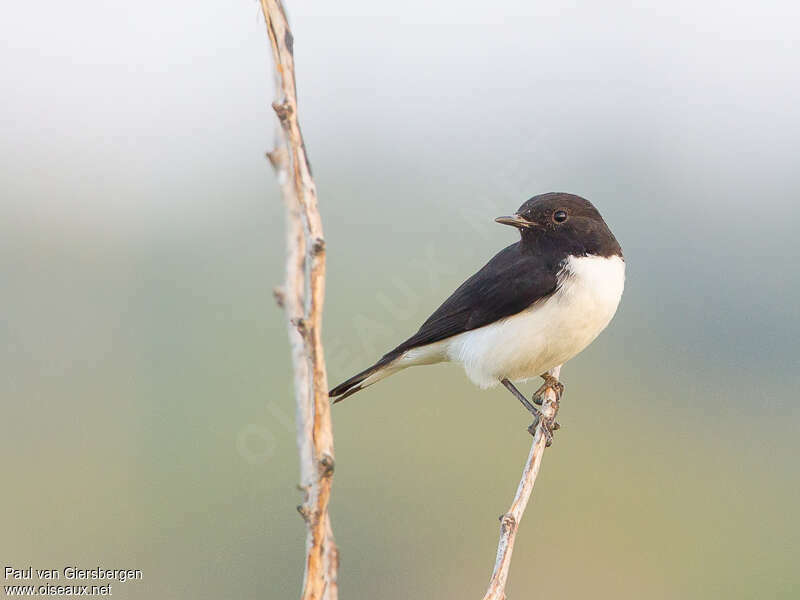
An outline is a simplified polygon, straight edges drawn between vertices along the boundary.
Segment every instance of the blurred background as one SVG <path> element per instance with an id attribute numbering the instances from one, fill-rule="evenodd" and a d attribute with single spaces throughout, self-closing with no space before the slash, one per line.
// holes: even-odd
<path id="1" fill-rule="evenodd" d="M 800 586 L 798 354 L 800 289 L 798 271 L 799 7 L 793 2 L 494 2 L 288 2 L 295 42 L 302 126 L 317 180 L 329 252 L 325 336 L 330 383 L 343 380 L 407 337 L 453 289 L 517 234 L 492 222 L 533 195 L 552 190 L 583 194 L 597 205 L 623 245 L 628 265 L 627 291 L 611 328 L 562 371 L 567 388 L 557 433 L 518 536 L 509 586 L 510 598 L 797 598 Z M 143 580 L 113 585 L 118 598 L 291 598 L 299 595 L 304 554 L 289 361 L 283 315 L 271 297 L 283 274 L 283 207 L 264 151 L 271 150 L 274 126 L 271 56 L 257 1 L 123 2 L 17 3 L 5 10 L 0 28 L 3 95 L 0 113 L 0 369 L 2 478 L 0 556 L 5 566 L 142 568 Z M 527 416 L 505 390 L 474 389 L 456 366 L 409 370 L 334 407 L 337 467 L 331 512 L 342 558 L 341 598 L 473 598 L 482 596 L 494 561 L 499 521 L 513 495 L 530 443 Z"/>

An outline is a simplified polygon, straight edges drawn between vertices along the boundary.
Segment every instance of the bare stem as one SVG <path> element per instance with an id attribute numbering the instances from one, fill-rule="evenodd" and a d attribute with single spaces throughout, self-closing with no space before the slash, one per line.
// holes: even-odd
<path id="1" fill-rule="evenodd" d="M 276 149 L 268 154 L 281 186 L 287 217 L 287 259 L 285 287 L 276 295 L 286 312 L 294 375 L 297 424 L 297 441 L 300 458 L 301 487 L 305 492 L 304 503 L 297 508 L 307 524 L 305 569 L 302 600 L 337 600 L 338 553 L 333 536 L 328 509 L 334 465 L 334 452 L 327 379 L 321 333 L 325 275 L 325 245 L 316 191 L 298 118 L 292 35 L 281 0 L 260 0 L 274 57 L 277 100 L 272 104 L 279 121 L 276 136 Z"/>
<path id="2" fill-rule="evenodd" d="M 544 422 L 553 423 L 558 410 L 557 395 L 553 389 L 548 388 L 544 396 L 540 419 L 534 433 L 533 442 L 513 501 L 509 509 L 501 518 L 500 536 L 495 564 L 484 600 L 505 600 L 506 596 L 505 592 L 517 530 L 531 495 L 540 467 L 547 440 L 544 428 Z M 559 377 L 561 366 L 551 369 L 550 373 L 555 379 Z"/>

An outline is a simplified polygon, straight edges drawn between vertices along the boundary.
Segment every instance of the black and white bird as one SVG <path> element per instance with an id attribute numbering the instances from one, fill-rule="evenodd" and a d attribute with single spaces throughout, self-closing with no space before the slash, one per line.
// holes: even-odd
<path id="1" fill-rule="evenodd" d="M 561 387 L 547 372 L 566 362 L 587 347 L 607 326 L 616 312 L 624 288 L 625 264 L 620 245 L 595 207 L 587 199 L 567 193 L 548 193 L 531 198 L 523 204 L 513 216 L 496 218 L 496 222 L 517 227 L 521 240 L 503 249 L 475 274 L 468 279 L 428 318 L 414 335 L 386 354 L 373 365 L 332 389 L 328 395 L 337 402 L 407 367 L 449 361 L 462 364 L 470 380 L 483 389 L 503 383 L 533 414 L 539 413 L 513 385 L 538 376 L 545 378 L 545 386 L 555 386 L 560 395 Z"/>

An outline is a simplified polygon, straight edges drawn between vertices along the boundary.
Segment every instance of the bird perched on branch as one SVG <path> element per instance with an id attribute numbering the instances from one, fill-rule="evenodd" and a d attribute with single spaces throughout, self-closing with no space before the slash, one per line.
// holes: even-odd
<path id="1" fill-rule="evenodd" d="M 587 199 L 567 193 L 547 193 L 529 199 L 511 216 L 498 217 L 496 222 L 517 228 L 522 239 L 502 250 L 465 282 L 426 320 L 415 334 L 385 355 L 373 365 L 332 389 L 328 394 L 337 402 L 407 367 L 449 361 L 462 364 L 470 380 L 484 389 L 501 383 L 538 419 L 539 410 L 513 385 L 540 375 L 546 382 L 533 397 L 533 403 L 541 405 L 541 395 L 548 386 L 560 397 L 564 387 L 547 372 L 574 357 L 594 340 L 614 316 L 623 291 L 625 275 L 625 264 L 620 245 L 595 207 Z"/>

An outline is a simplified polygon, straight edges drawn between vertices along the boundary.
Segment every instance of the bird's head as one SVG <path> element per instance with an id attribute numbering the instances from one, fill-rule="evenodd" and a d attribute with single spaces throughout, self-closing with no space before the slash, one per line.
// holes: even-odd
<path id="1" fill-rule="evenodd" d="M 620 246 L 598 211 L 588 200 L 573 194 L 552 192 L 536 196 L 523 203 L 513 216 L 505 216 L 494 219 L 499 223 L 513 226 L 519 229 L 524 243 L 561 250 L 574 255 L 595 255 L 604 256 L 621 255 Z"/>

